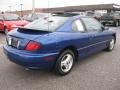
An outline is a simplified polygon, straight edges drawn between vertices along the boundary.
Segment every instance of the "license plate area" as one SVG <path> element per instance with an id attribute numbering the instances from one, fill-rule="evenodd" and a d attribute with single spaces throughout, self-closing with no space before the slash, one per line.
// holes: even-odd
<path id="1" fill-rule="evenodd" d="M 8 41 L 8 45 L 13 47 L 18 48 L 20 41 L 18 39 L 9 37 Z"/>
<path id="2" fill-rule="evenodd" d="M 11 47 L 12 46 L 17 48 L 18 46 L 18 42 L 20 42 L 16 39 L 12 39 L 11 43 Z"/>

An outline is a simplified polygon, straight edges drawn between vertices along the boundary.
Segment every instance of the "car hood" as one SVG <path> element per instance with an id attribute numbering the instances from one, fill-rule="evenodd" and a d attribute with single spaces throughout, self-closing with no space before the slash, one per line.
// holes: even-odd
<path id="1" fill-rule="evenodd" d="M 22 20 L 18 20 L 20 21 L 5 21 L 5 24 L 10 25 L 23 26 L 27 25 L 28 23 L 29 22 Z"/>

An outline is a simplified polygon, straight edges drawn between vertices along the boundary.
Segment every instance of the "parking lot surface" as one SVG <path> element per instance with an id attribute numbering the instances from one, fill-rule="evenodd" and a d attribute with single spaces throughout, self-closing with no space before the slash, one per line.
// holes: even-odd
<path id="1" fill-rule="evenodd" d="M 114 50 L 111 52 L 102 51 L 94 55 L 83 60 L 81 60 L 77 63 L 76 64 L 71 73 L 65 76 L 59 76 L 55 74 L 56 73 L 50 71 L 46 71 L 34 70 L 35 71 L 30 70 L 26 70 L 23 68 L 22 67 L 10 62 L 9 61 L 5 56 L 3 52 L 2 46 L 5 44 L 5 35 L 2 33 L 0 33 L 0 90 L 120 90 L 120 27 L 116 28 L 114 27 L 110 27 L 113 28 L 117 33 L 117 42 Z"/>

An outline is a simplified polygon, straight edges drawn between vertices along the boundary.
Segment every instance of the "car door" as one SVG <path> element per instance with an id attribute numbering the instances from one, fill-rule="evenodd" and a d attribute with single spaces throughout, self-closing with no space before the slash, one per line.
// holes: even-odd
<path id="1" fill-rule="evenodd" d="M 89 54 L 94 53 L 103 49 L 106 48 L 108 42 L 110 37 L 110 34 L 109 36 L 107 32 L 109 31 L 107 30 L 103 30 L 104 28 L 104 26 L 96 20 L 92 18 L 88 17 L 84 18 L 82 18 L 82 20 L 85 26 L 88 33 L 90 42 L 88 48 L 89 46 Z"/>
<path id="2" fill-rule="evenodd" d="M 75 37 L 75 40 L 74 41 L 76 44 L 79 55 L 80 58 L 83 58 L 87 56 L 88 54 L 88 50 L 87 46 L 89 45 L 90 41 L 89 40 L 89 36 L 86 31 L 86 29 L 85 29 L 83 24 L 80 19 L 76 19 L 78 20 L 74 20 L 72 24 L 72 29 L 74 33 Z"/>

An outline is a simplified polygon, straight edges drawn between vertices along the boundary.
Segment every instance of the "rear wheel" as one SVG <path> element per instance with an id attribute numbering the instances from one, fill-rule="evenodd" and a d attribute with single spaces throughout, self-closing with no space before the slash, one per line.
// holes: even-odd
<path id="1" fill-rule="evenodd" d="M 57 60 L 55 67 L 57 73 L 61 75 L 65 75 L 69 73 L 72 69 L 74 64 L 75 58 L 75 54 L 70 50 L 66 50 L 60 54 Z"/>

